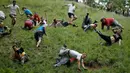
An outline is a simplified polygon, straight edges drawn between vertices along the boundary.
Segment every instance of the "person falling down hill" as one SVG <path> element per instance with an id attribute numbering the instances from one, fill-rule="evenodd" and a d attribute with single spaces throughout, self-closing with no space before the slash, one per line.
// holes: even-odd
<path id="1" fill-rule="evenodd" d="M 18 48 L 17 49 L 16 45 L 13 45 L 12 47 L 14 51 L 13 58 L 13 60 L 17 60 L 23 64 L 29 60 L 28 57 L 28 55 L 27 55 L 22 47 Z"/>
<path id="2" fill-rule="evenodd" d="M 105 41 L 106 41 L 106 45 L 109 46 L 113 44 L 114 43 L 119 42 L 119 47 L 121 45 L 122 37 L 121 35 L 122 29 L 118 28 L 120 27 L 116 27 L 112 29 L 112 30 L 114 34 L 111 36 L 105 35 L 103 34 L 99 31 L 95 29 L 96 33 L 98 33 L 99 36 Z"/>
<path id="3" fill-rule="evenodd" d="M 11 34 L 11 29 L 7 26 L 2 25 L 4 24 L 0 24 L 0 36 L 3 37 L 3 36 Z"/>
<path id="4" fill-rule="evenodd" d="M 27 9 L 26 7 L 22 7 L 22 10 L 25 12 L 20 15 L 23 15 L 25 13 L 25 14 L 27 17 L 32 16 L 34 15 L 32 14 L 31 10 Z"/>
<path id="5" fill-rule="evenodd" d="M 34 22 L 32 17 L 28 18 L 30 19 L 25 20 L 23 29 L 26 29 L 31 30 L 34 26 Z"/>
<path id="6" fill-rule="evenodd" d="M 65 65 L 70 66 L 71 62 L 72 64 L 74 60 L 76 60 L 78 64 L 78 70 L 80 71 L 81 70 L 80 66 L 81 64 L 83 68 L 86 69 L 87 69 L 84 64 L 84 59 L 86 58 L 86 54 L 84 52 L 83 54 L 76 51 L 75 50 L 67 49 L 67 47 L 65 44 L 60 50 L 59 54 L 59 58 L 57 60 L 55 65 L 54 66 L 54 67 L 58 67 L 62 65 Z"/>
<path id="7" fill-rule="evenodd" d="M 34 37 L 36 41 L 36 47 L 40 47 L 39 46 L 42 40 L 43 35 L 45 34 L 46 35 L 45 27 L 44 24 L 40 24 L 40 25 L 36 30 L 34 34 Z"/>
<path id="8" fill-rule="evenodd" d="M 112 18 L 103 18 L 99 21 L 101 21 L 101 29 L 103 30 L 105 25 L 106 26 L 107 26 L 108 31 L 109 30 L 111 25 L 111 27 L 118 27 L 122 29 L 123 29 L 123 27 L 116 19 Z"/>
<path id="9" fill-rule="evenodd" d="M 97 25 L 98 25 L 96 19 L 93 24 L 89 24 L 84 26 L 86 28 L 84 29 L 85 33 L 88 29 L 96 29 Z"/>
<path id="10" fill-rule="evenodd" d="M 49 26 L 54 26 L 55 28 L 58 27 L 66 27 L 70 25 L 72 25 L 74 27 L 79 27 L 76 25 L 63 20 L 62 18 L 62 20 L 58 19 L 53 19 L 52 25 L 51 23 Z"/>
<path id="11" fill-rule="evenodd" d="M 92 22 L 90 16 L 89 18 L 89 13 L 87 13 L 83 21 L 82 26 L 83 31 L 86 27 L 87 26 L 91 24 Z"/>

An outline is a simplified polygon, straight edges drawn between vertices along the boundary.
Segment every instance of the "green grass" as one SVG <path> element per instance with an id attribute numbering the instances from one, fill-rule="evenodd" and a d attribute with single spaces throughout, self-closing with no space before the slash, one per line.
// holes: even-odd
<path id="1" fill-rule="evenodd" d="M 54 69 L 53 65 L 58 54 L 59 49 L 65 42 L 68 46 L 68 48 L 76 50 L 80 52 L 85 52 L 87 55 L 86 62 L 88 62 L 92 61 L 96 59 L 103 65 L 103 67 L 98 69 L 94 69 L 83 70 L 82 68 L 82 73 L 128 73 L 130 72 L 129 67 L 130 69 L 130 44 L 129 46 L 130 38 L 129 40 L 130 33 L 129 35 L 130 30 L 129 23 L 130 18 L 128 17 L 124 17 L 120 15 L 116 15 L 116 14 L 103 11 L 96 9 L 91 8 L 82 4 L 75 3 L 77 7 L 76 12 L 76 16 L 77 14 L 78 18 L 74 23 L 78 25 L 80 27 L 76 28 L 71 27 L 73 26 L 63 27 L 59 28 L 47 27 L 47 36 L 43 36 L 43 40 L 39 49 L 39 51 L 35 46 L 35 41 L 33 37 L 34 32 L 36 28 L 30 31 L 26 31 L 21 29 L 21 25 L 22 27 L 24 23 L 24 20 L 26 20 L 26 16 L 20 16 L 18 13 L 17 18 L 17 23 L 13 28 L 12 34 L 3 38 L 0 38 L 0 56 L 1 54 L 0 61 L 0 73 L 78 73 L 76 69 L 77 69 L 77 63 L 73 64 L 70 68 L 65 67 L 67 66 L 62 66 Z M 89 31 L 85 33 L 81 28 L 82 21 L 84 17 L 87 12 L 89 12 L 92 19 L 94 20 L 98 20 L 99 21 L 101 17 L 113 17 L 119 21 L 124 27 L 125 28 L 122 34 L 123 38 L 123 42 L 121 46 L 118 46 L 118 44 L 114 44 L 110 47 L 102 46 L 98 43 L 100 42 L 105 42 L 102 40 L 100 40 L 99 36 L 94 32 L 93 31 Z M 53 18 L 63 19 L 67 21 L 68 20 L 67 11 L 67 7 L 64 6 L 64 4 L 70 3 L 63 0 L 18 0 L 17 3 L 20 7 L 21 9 L 24 5 L 25 6 L 31 10 L 32 12 L 36 12 L 41 16 L 45 16 L 45 11 L 47 14 L 48 24 L 50 24 L 51 23 Z M 23 65 L 13 62 L 10 58 L 13 51 L 12 48 L 11 48 L 15 41 L 21 41 L 21 46 L 25 48 L 26 53 L 30 56 L 30 61 Z M 0 6 L 0 10 L 3 10 L 6 14 L 8 16 L 6 20 L 5 19 L 4 24 L 9 26 L 10 28 L 11 26 L 11 21 L 9 15 L 8 17 L 9 12 L 9 9 L 5 9 L 4 10 L 2 6 Z M 1 5 L 5 4 L 7 5 L 11 2 L 8 0 L 1 0 L 0 5 Z M 101 31 L 105 34 L 112 35 L 112 34 L 111 30 L 107 31 L 108 30 L 103 30 L 105 31 Z M 98 28 L 100 31 L 100 21 L 99 24 Z M 110 63 L 112 61 L 114 62 L 111 66 Z"/>

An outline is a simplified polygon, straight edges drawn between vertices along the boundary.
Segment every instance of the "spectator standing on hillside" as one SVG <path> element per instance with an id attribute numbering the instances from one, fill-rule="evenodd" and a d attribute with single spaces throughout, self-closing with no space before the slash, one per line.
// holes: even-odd
<path id="1" fill-rule="evenodd" d="M 16 23 L 16 14 L 17 16 L 16 11 L 17 9 L 20 15 L 21 14 L 20 9 L 18 5 L 16 5 L 16 1 L 14 0 L 13 0 L 13 4 L 11 4 L 7 6 L 3 5 L 5 9 L 6 8 L 10 8 L 10 12 L 9 16 L 11 17 L 12 21 L 12 22 L 13 27 Z"/>
<path id="2" fill-rule="evenodd" d="M 69 23 L 73 24 L 71 23 L 78 18 L 77 17 L 74 13 L 75 11 L 75 4 L 73 3 L 71 4 L 70 4 L 65 5 L 69 7 L 68 10 L 68 17 L 70 18 Z"/>

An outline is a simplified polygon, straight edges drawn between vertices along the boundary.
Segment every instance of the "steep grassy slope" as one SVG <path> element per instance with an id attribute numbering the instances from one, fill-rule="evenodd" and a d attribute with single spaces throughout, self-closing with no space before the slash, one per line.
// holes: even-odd
<path id="1" fill-rule="evenodd" d="M 11 35 L 3 38 L 0 38 L 0 56 L 1 54 L 0 61 L 0 73 L 80 73 L 76 71 L 77 67 L 77 64 L 73 64 L 70 68 L 65 67 L 67 66 L 62 66 L 54 69 L 53 65 L 57 56 L 60 47 L 65 43 L 67 44 L 69 49 L 70 48 L 76 50 L 80 52 L 85 52 L 87 55 L 86 62 L 94 61 L 97 60 L 102 66 L 101 68 L 95 69 L 82 70 L 82 73 L 129 73 L 130 63 L 130 48 L 129 50 L 130 46 L 129 44 L 130 40 L 129 38 L 130 34 L 129 35 L 130 30 L 129 23 L 130 18 L 125 17 L 106 12 L 91 8 L 88 7 L 84 5 L 75 3 L 77 7 L 76 12 L 76 14 L 78 17 L 77 21 L 74 22 L 79 26 L 78 28 L 74 28 L 70 26 L 68 27 L 55 28 L 51 27 L 47 27 L 47 36 L 44 36 L 43 42 L 41 44 L 40 48 L 36 48 L 35 45 L 35 41 L 33 37 L 34 32 L 37 27 L 30 31 L 26 31 L 21 29 L 21 25 L 22 27 L 25 19 L 26 21 L 26 16 L 20 16 L 18 13 L 17 20 L 17 24 L 12 28 L 13 30 Z M 118 44 L 115 44 L 109 47 L 103 46 L 100 45 L 100 42 L 104 42 L 104 41 L 100 39 L 98 35 L 93 31 L 83 32 L 81 28 L 82 21 L 84 17 L 87 12 L 89 12 L 93 20 L 97 20 L 99 21 L 101 17 L 113 17 L 117 19 L 124 27 L 125 28 L 123 34 L 123 42 L 122 46 L 118 46 Z M 27 7 L 33 12 L 37 12 L 40 16 L 45 16 L 45 11 L 47 14 L 48 24 L 51 23 L 53 18 L 63 19 L 67 21 L 68 20 L 67 13 L 67 9 L 68 8 L 63 5 L 71 2 L 66 2 L 62 0 L 18 0 L 17 2 L 20 7 L 26 6 Z M 23 65 L 14 62 L 10 59 L 12 52 L 12 48 L 11 48 L 15 41 L 21 41 L 21 46 L 25 48 L 26 53 L 29 54 L 30 60 L 30 61 Z M 11 21 L 8 15 L 9 13 L 9 9 L 5 9 L 4 10 L 2 6 L 0 6 L 0 10 L 4 11 L 8 17 L 7 18 L 4 22 L 4 24 L 9 26 L 11 27 L 10 21 L 11 23 Z M 0 0 L 0 5 L 1 5 L 5 4 L 7 5 L 11 2 L 8 0 Z M 112 35 L 112 33 L 110 29 L 109 31 L 103 30 L 105 31 L 101 31 L 105 34 Z M 100 22 L 98 28 L 100 31 Z"/>

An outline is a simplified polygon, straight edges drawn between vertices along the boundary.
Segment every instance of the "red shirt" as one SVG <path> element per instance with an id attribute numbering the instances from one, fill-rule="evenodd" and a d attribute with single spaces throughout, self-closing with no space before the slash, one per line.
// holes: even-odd
<path id="1" fill-rule="evenodd" d="M 30 28 L 34 25 L 33 24 L 32 20 L 26 20 L 25 23 L 24 27 L 25 26 Z"/>
<path id="2" fill-rule="evenodd" d="M 112 26 L 110 25 L 114 22 L 114 18 L 104 18 L 105 23 L 103 23 L 101 24 L 108 26 Z"/>

